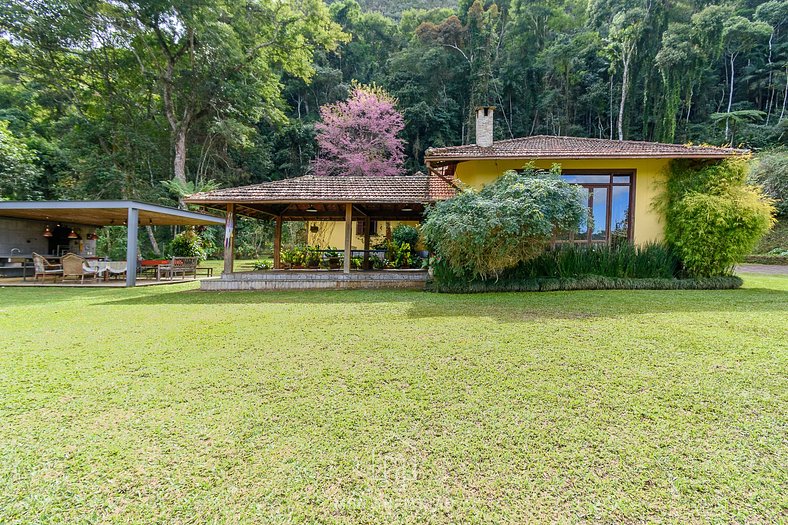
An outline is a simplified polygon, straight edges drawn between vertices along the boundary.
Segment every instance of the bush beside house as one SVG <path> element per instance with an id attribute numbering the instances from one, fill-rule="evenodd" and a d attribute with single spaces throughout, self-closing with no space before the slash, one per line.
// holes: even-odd
<path id="1" fill-rule="evenodd" d="M 459 277 L 468 280 L 493 278 L 510 269 L 541 254 L 549 243 L 555 230 L 568 230 L 576 228 L 587 211 L 581 200 L 579 188 L 560 180 L 560 168 L 555 165 L 550 172 L 540 171 L 528 165 L 522 172 L 508 171 L 494 182 L 477 191 L 466 189 L 453 198 L 439 203 L 429 212 L 421 230 L 428 245 L 438 257 L 439 263 Z"/>
<path id="2" fill-rule="evenodd" d="M 731 274 L 735 265 L 743 261 L 773 224 L 775 208 L 760 188 L 747 183 L 748 165 L 745 159 L 728 159 L 714 163 L 700 163 L 689 160 L 674 160 L 670 166 L 664 190 L 655 204 L 665 219 L 665 240 L 678 256 L 687 274 L 692 277 L 711 277 Z"/>

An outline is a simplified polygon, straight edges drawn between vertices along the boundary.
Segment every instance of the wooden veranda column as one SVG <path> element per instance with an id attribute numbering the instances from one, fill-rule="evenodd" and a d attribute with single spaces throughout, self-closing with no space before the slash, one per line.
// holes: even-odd
<path id="1" fill-rule="evenodd" d="M 344 273 L 349 274 L 351 266 L 352 230 L 352 204 L 347 202 L 345 210 L 345 238 L 344 261 Z"/>
<path id="2" fill-rule="evenodd" d="M 224 249 L 224 265 L 223 274 L 229 274 L 233 272 L 234 260 L 234 245 L 235 223 L 235 205 L 232 203 L 228 203 L 227 208 L 225 228 Z"/>
<path id="3" fill-rule="evenodd" d="M 126 287 L 134 287 L 136 284 L 138 251 L 138 237 L 139 209 L 130 207 L 127 214 L 127 246 L 126 263 L 127 267 L 126 276 Z"/>
<path id="4" fill-rule="evenodd" d="M 282 217 L 278 215 L 275 219 L 275 224 L 273 254 L 273 265 L 274 269 L 281 269 L 281 245 L 282 223 Z"/>
<path id="5" fill-rule="evenodd" d="M 370 269 L 369 264 L 370 234 L 371 221 L 368 215 L 364 219 L 364 252 L 363 267 L 366 271 Z"/>

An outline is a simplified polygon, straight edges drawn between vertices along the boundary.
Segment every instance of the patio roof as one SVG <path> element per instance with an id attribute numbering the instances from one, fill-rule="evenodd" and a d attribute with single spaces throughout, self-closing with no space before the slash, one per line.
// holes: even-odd
<path id="1" fill-rule="evenodd" d="M 128 200 L 119 200 L 115 201 L 0 201 L 0 217 L 16 218 L 33 220 L 71 222 L 94 226 L 124 225 L 127 220 L 129 209 L 139 210 L 139 221 L 141 225 L 221 225 L 225 222 L 223 218 L 169 207 Z"/>
<path id="2" fill-rule="evenodd" d="M 345 220 L 345 204 L 354 204 L 354 214 L 389 220 L 414 220 L 423 210 L 425 204 L 452 197 L 455 189 L 449 181 L 434 175 L 418 174 L 414 175 L 392 176 L 323 176 L 309 175 L 245 186 L 217 190 L 194 194 L 183 200 L 190 204 L 224 210 L 228 204 L 234 204 L 238 213 L 251 216 L 268 217 L 281 217 L 287 220 Z"/>
<path id="3" fill-rule="evenodd" d="M 427 149 L 425 153 L 425 161 L 473 160 L 478 159 L 574 159 L 615 158 L 683 158 L 716 159 L 750 154 L 749 150 L 705 145 L 687 145 L 637 141 L 625 141 L 591 138 L 539 135 L 535 136 L 496 141 L 489 147 L 482 147 L 474 144 L 468 145 Z"/>

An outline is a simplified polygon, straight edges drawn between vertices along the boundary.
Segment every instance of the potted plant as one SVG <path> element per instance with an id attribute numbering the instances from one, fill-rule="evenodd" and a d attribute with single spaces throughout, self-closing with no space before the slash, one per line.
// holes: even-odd
<path id="1" fill-rule="evenodd" d="M 411 245 L 406 242 L 400 245 L 395 251 L 394 266 L 398 268 L 406 269 L 411 267 L 412 262 Z"/>
<path id="2" fill-rule="evenodd" d="M 280 258 L 281 258 L 281 264 L 284 269 L 288 269 L 292 267 L 292 251 L 287 249 L 282 250 Z"/>
<path id="3" fill-rule="evenodd" d="M 304 268 L 305 261 L 306 257 L 306 250 L 302 247 L 295 246 L 292 251 L 293 252 L 292 259 L 293 268 L 301 269 Z"/>
<path id="4" fill-rule="evenodd" d="M 340 269 L 342 262 L 339 252 L 333 248 L 329 248 L 326 253 L 328 264 L 330 269 Z"/>
<path id="5" fill-rule="evenodd" d="M 307 268 L 312 269 L 318 269 L 321 261 L 321 253 L 318 247 L 307 247 L 305 256 Z"/>

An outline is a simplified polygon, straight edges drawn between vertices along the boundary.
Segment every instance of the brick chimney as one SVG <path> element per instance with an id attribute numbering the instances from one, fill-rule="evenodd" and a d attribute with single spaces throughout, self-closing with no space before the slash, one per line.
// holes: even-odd
<path id="1" fill-rule="evenodd" d="M 490 147 L 493 143 L 493 115 L 495 107 L 493 106 L 481 106 L 476 109 L 476 121 L 475 125 L 476 137 L 476 145 L 483 147 Z"/>

